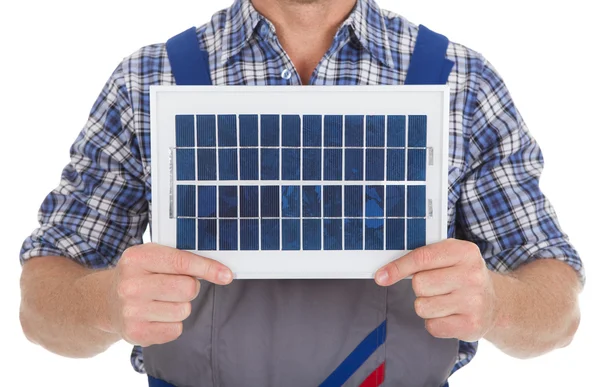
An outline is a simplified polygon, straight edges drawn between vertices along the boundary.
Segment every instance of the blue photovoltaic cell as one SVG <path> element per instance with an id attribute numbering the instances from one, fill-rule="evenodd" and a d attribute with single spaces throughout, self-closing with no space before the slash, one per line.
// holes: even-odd
<path id="1" fill-rule="evenodd" d="M 362 149 L 345 149 L 345 180 L 363 180 L 363 159 L 364 153 Z"/>
<path id="2" fill-rule="evenodd" d="M 196 187 L 191 185 L 178 185 L 177 188 L 177 216 L 191 217 L 195 217 L 196 207 Z"/>
<path id="3" fill-rule="evenodd" d="M 379 115 L 375 116 L 366 116 L 366 147 L 385 147 L 385 116 Z"/>
<path id="4" fill-rule="evenodd" d="M 218 115 L 218 145 L 222 147 L 233 147 L 237 146 L 237 119 L 235 115 Z"/>
<path id="5" fill-rule="evenodd" d="M 408 129 L 408 147 L 427 147 L 427 116 L 421 115 L 417 116 L 409 116 Z"/>
<path id="6" fill-rule="evenodd" d="M 261 250 L 280 250 L 280 242 L 279 240 L 280 236 L 279 219 L 261 219 Z"/>
<path id="7" fill-rule="evenodd" d="M 321 250 L 321 219 L 302 219 L 303 227 L 302 231 L 303 237 L 303 250 Z"/>
<path id="8" fill-rule="evenodd" d="M 238 220 L 223 219 L 219 219 L 219 250 L 238 250 Z"/>
<path id="9" fill-rule="evenodd" d="M 321 186 L 302 186 L 302 208 L 303 217 L 321 217 Z"/>
<path id="10" fill-rule="evenodd" d="M 392 181 L 405 181 L 405 149 L 388 149 L 387 152 L 387 180 Z"/>
<path id="11" fill-rule="evenodd" d="M 348 186 L 344 186 L 344 216 L 349 217 L 363 217 L 363 186 Z"/>
<path id="12" fill-rule="evenodd" d="M 198 180 L 216 180 L 217 175 L 216 158 L 216 149 L 198 149 L 197 153 L 198 167 Z"/>
<path id="13" fill-rule="evenodd" d="M 219 186 L 219 217 L 224 218 L 238 218 L 238 207 L 237 186 Z"/>
<path id="14" fill-rule="evenodd" d="M 383 241 L 384 219 L 383 218 L 379 219 L 365 219 L 365 250 L 383 250 Z"/>
<path id="15" fill-rule="evenodd" d="M 323 188 L 323 217 L 342 217 L 342 186 L 325 185 Z"/>
<path id="16" fill-rule="evenodd" d="M 279 180 L 279 149 L 271 148 L 262 148 L 261 151 L 261 180 Z"/>
<path id="17" fill-rule="evenodd" d="M 281 118 L 281 146 L 300 147 L 300 116 L 296 115 L 282 115 Z"/>
<path id="18" fill-rule="evenodd" d="M 219 149 L 218 159 L 219 163 L 219 180 L 238 180 L 238 170 L 237 149 Z"/>
<path id="19" fill-rule="evenodd" d="M 194 126 L 194 115 L 176 115 L 176 147 L 195 147 Z"/>
<path id="20" fill-rule="evenodd" d="M 426 181 L 426 149 L 408 149 L 407 174 L 407 180 L 412 181 Z"/>
<path id="21" fill-rule="evenodd" d="M 384 186 L 365 186 L 365 217 L 384 217 Z"/>
<path id="22" fill-rule="evenodd" d="M 217 218 L 217 186 L 197 186 L 198 211 L 197 216 L 200 218 Z"/>
<path id="23" fill-rule="evenodd" d="M 364 116 L 350 115 L 345 117 L 345 147 L 363 147 L 364 141 Z"/>
<path id="24" fill-rule="evenodd" d="M 418 186 L 407 186 L 407 217 L 426 217 L 426 188 L 423 184 Z"/>
<path id="25" fill-rule="evenodd" d="M 404 250 L 405 248 L 404 237 L 405 239 L 405 219 L 386 219 L 386 250 Z"/>
<path id="26" fill-rule="evenodd" d="M 280 201 L 279 196 L 279 186 L 261 186 L 261 217 L 280 217 L 279 204 Z"/>
<path id="27" fill-rule="evenodd" d="M 282 115 L 282 136 L 281 140 L 282 146 L 287 147 L 300 147 L 301 143 L 300 141 L 301 123 L 299 115 Z"/>
<path id="28" fill-rule="evenodd" d="M 330 149 L 325 148 L 324 153 L 324 168 L 323 166 L 324 173 L 323 180 L 336 181 L 342 180 L 342 168 L 343 164 L 342 162 L 343 158 L 342 149 L 338 148 Z"/>
<path id="29" fill-rule="evenodd" d="M 322 139 L 322 129 L 321 116 L 315 115 L 304 115 L 303 118 L 303 147 L 321 147 Z"/>
<path id="30" fill-rule="evenodd" d="M 385 179 L 384 173 L 385 167 L 384 163 L 385 161 L 385 149 L 366 149 L 366 180 L 371 181 L 384 181 Z"/>
<path id="31" fill-rule="evenodd" d="M 282 250 L 300 250 L 300 219 L 282 219 Z"/>
<path id="32" fill-rule="evenodd" d="M 323 219 L 323 228 L 324 250 L 342 250 L 343 246 L 343 226 L 342 219 Z"/>
<path id="33" fill-rule="evenodd" d="M 284 180 L 300 180 L 300 149 L 288 149 L 284 148 L 282 151 L 282 174 L 281 178 Z"/>
<path id="34" fill-rule="evenodd" d="M 259 219 L 240 219 L 240 250 L 259 250 Z"/>
<path id="35" fill-rule="evenodd" d="M 363 219 L 345 219 L 344 222 L 345 248 L 345 250 L 363 250 Z"/>
<path id="36" fill-rule="evenodd" d="M 259 203 L 259 195 L 258 186 L 240 186 L 240 218 L 254 218 L 259 217 L 259 211 L 258 213 Z"/>
<path id="37" fill-rule="evenodd" d="M 407 249 L 412 250 L 424 246 L 426 243 L 426 223 L 425 219 L 407 219 Z"/>
<path id="38" fill-rule="evenodd" d="M 176 115 L 176 177 L 178 181 L 204 181 L 201 185 L 176 185 L 177 247 L 188 250 L 322 250 L 396 250 L 413 249 L 426 244 L 426 186 L 393 182 L 425 181 L 427 164 L 427 116 L 295 115 L 245 115 Z M 279 181 L 314 181 L 316 185 L 282 185 Z M 231 180 L 229 186 L 207 185 L 218 180 Z M 237 179 L 256 182 L 256 185 L 237 185 Z M 259 180 L 275 182 L 271 185 L 259 186 Z M 355 181 L 354 185 L 344 185 L 343 181 Z"/>
<path id="39" fill-rule="evenodd" d="M 405 147 L 406 143 L 406 116 L 394 116 L 392 115 L 387 117 L 388 121 L 387 136 L 387 147 Z"/>
<path id="40" fill-rule="evenodd" d="M 258 161 L 259 158 L 258 153 L 258 148 L 240 148 L 240 180 L 259 180 L 259 176 Z"/>
<path id="41" fill-rule="evenodd" d="M 279 115 L 261 115 L 261 146 L 279 146 Z"/>
<path id="42" fill-rule="evenodd" d="M 196 243 L 195 234 L 196 220 L 188 218 L 177 218 L 177 238 L 176 245 L 177 249 L 188 250 L 194 250 Z"/>
<path id="43" fill-rule="evenodd" d="M 198 219 L 198 250 L 217 250 L 217 245 L 216 243 L 217 239 L 217 219 Z"/>
<path id="44" fill-rule="evenodd" d="M 300 218 L 300 186 L 282 186 L 281 201 L 281 207 L 282 217 L 287 218 Z"/>
<path id="45" fill-rule="evenodd" d="M 258 146 L 258 115 L 239 115 L 240 146 L 245 147 L 254 147 Z"/>
<path id="46" fill-rule="evenodd" d="M 321 180 L 321 156 L 322 154 L 321 149 L 303 149 L 303 172 L 302 176 L 303 180 Z"/>
<path id="47" fill-rule="evenodd" d="M 197 139 L 199 147 L 212 147 L 216 146 L 216 119 L 215 115 L 196 115 L 197 123 Z"/>
<path id="48" fill-rule="evenodd" d="M 194 160 L 195 151 L 192 149 L 177 149 L 176 156 L 177 180 L 184 181 L 188 181 L 195 180 L 195 158 Z"/>
<path id="49" fill-rule="evenodd" d="M 340 115 L 325 115 L 324 118 L 324 147 L 343 147 L 343 117 Z"/>
<path id="50" fill-rule="evenodd" d="M 404 217 L 405 211 L 405 187 L 398 185 L 388 185 L 386 194 L 386 217 Z"/>

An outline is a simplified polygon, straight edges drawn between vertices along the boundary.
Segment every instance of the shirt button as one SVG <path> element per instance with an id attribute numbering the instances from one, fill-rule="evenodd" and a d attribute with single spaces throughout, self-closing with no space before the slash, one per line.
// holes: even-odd
<path id="1" fill-rule="evenodd" d="M 260 32 L 263 37 L 268 37 L 270 30 L 269 26 L 265 24 L 263 24 L 260 29 Z"/>
<path id="2" fill-rule="evenodd" d="M 284 69 L 281 74 L 281 77 L 286 80 L 288 80 L 290 79 L 292 75 L 290 70 L 286 69 Z"/>

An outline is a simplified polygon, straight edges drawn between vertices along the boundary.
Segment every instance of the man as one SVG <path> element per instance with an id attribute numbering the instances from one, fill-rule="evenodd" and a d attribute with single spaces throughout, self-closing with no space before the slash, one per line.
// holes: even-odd
<path id="1" fill-rule="evenodd" d="M 136 345 L 131 359 L 136 370 L 149 372 L 152 385 L 292 386 L 341 385 L 439 386 L 445 384 L 449 375 L 473 359 L 478 339 L 486 338 L 509 355 L 523 358 L 536 356 L 568 344 L 577 330 L 579 318 L 577 299 L 584 277 L 581 261 L 559 226 L 554 211 L 537 186 L 543 159 L 535 141 L 531 138 L 500 77 L 482 55 L 452 42 L 445 55 L 455 63 L 448 81 L 451 90 L 449 184 L 449 237 L 459 237 L 419 249 L 380 269 L 372 281 L 234 281 L 230 270 L 216 261 L 157 245 L 141 245 L 141 237 L 147 225 L 151 195 L 148 88 L 154 84 L 175 84 L 165 45 L 147 46 L 126 59 L 116 69 L 93 108 L 86 126 L 72 148 L 72 161 L 63 172 L 61 185 L 46 198 L 40 212 L 41 227 L 25 241 L 21 255 L 23 264 L 21 320 L 26 337 L 56 353 L 73 357 L 93 356 L 122 339 Z M 196 31 L 201 49 L 208 52 L 212 82 L 218 85 L 331 85 L 404 84 L 420 29 L 401 17 L 381 10 L 370 0 L 237 0 L 232 7 L 215 15 L 210 22 Z M 410 292 L 410 314 L 401 308 Z M 372 326 L 372 333 L 364 332 L 363 326 Z M 412 275 L 412 281 L 400 281 Z"/>

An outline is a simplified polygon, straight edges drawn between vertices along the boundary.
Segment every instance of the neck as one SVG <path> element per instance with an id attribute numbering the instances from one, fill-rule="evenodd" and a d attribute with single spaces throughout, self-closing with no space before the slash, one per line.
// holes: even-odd
<path id="1" fill-rule="evenodd" d="M 331 45 L 338 28 L 348 16 L 352 10 L 357 0 L 251 0 L 256 10 L 269 20 L 276 27 L 277 37 L 281 44 L 290 57 L 302 79 L 303 83 L 307 83 L 315 67 Z"/>
<path id="2" fill-rule="evenodd" d="M 252 0 L 255 9 L 272 22 L 275 26 L 278 32 L 284 30 L 290 32 L 324 34 L 332 29 L 336 29 L 346 18 L 356 3 L 356 0 Z"/>

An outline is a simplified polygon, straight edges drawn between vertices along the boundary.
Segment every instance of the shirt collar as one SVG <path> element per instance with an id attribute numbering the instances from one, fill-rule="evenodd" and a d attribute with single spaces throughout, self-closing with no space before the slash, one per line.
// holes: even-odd
<path id="1" fill-rule="evenodd" d="M 358 42 L 377 60 L 390 68 L 394 67 L 392 54 L 385 18 L 381 10 L 374 0 L 358 0 L 352 12 L 342 26 L 349 25 Z"/>
<path id="2" fill-rule="evenodd" d="M 338 30 L 342 31 L 344 27 L 350 27 L 354 35 L 363 48 L 367 50 L 376 60 L 393 69 L 393 59 L 384 16 L 374 0 L 357 0 L 356 5 L 349 16 Z M 227 10 L 223 36 L 223 41 L 221 51 L 221 62 L 225 63 L 228 59 L 237 54 L 257 31 L 257 27 L 259 23 L 268 27 L 270 33 L 274 33 L 274 26 L 256 10 L 250 0 L 235 0 L 234 4 Z"/>
<path id="3" fill-rule="evenodd" d="M 247 43 L 253 35 L 257 26 L 261 21 L 270 26 L 270 23 L 267 23 L 265 18 L 256 11 L 250 0 L 236 0 L 232 6 L 227 10 L 222 39 L 221 56 L 221 62 L 224 63 L 230 58 L 238 53 Z"/>

